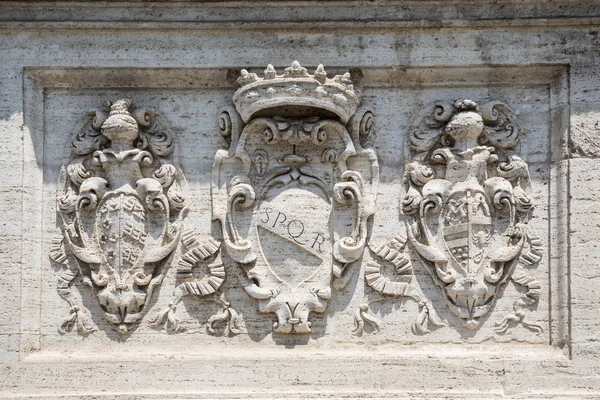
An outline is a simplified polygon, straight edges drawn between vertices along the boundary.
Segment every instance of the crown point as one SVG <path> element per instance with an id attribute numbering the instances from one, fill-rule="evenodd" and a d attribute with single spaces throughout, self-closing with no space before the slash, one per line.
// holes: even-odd
<path id="1" fill-rule="evenodd" d="M 314 73 L 314 77 L 322 84 L 324 84 L 326 80 L 327 76 L 326 72 L 324 69 L 324 68 L 323 64 L 319 64 L 317 68 Z"/>
<path id="2" fill-rule="evenodd" d="M 322 86 L 318 86 L 315 90 L 315 96 L 318 98 L 322 98 L 325 96 L 327 96 L 327 92 Z"/>
<path id="3" fill-rule="evenodd" d="M 276 71 L 273 66 L 272 64 L 268 64 L 268 65 L 264 72 L 264 79 L 275 79 L 276 75 Z"/>
<path id="4" fill-rule="evenodd" d="M 309 75 L 306 68 L 302 67 L 299 62 L 297 60 L 293 61 L 290 67 L 289 67 L 284 70 L 284 76 L 293 77 L 308 77 Z"/>
<path id="5" fill-rule="evenodd" d="M 242 86 L 257 81 L 258 79 L 257 75 L 254 73 L 249 73 L 246 69 L 242 69 L 240 72 L 240 76 L 237 80 L 238 84 Z"/>
<path id="6" fill-rule="evenodd" d="M 323 64 L 319 64 L 313 74 L 309 74 L 306 68 L 302 67 L 298 61 L 294 60 L 289 67 L 285 68 L 283 75 L 277 75 L 275 68 L 269 63 L 264 71 L 264 78 L 246 70 L 242 70 L 238 79 L 240 87 L 233 96 L 233 102 L 243 121 L 247 122 L 255 115 L 260 112 L 264 115 L 270 115 L 275 113 L 288 112 L 295 115 L 294 107 L 306 107 L 325 110 L 336 115 L 345 124 L 354 114 L 359 101 L 358 95 L 353 92 L 351 77 L 349 73 L 328 78 Z M 286 110 L 282 111 L 281 106 L 285 106 Z"/>
<path id="7" fill-rule="evenodd" d="M 455 107 L 460 110 L 463 111 L 468 111 L 475 110 L 478 108 L 478 104 L 474 101 L 469 99 L 462 99 L 464 100 L 459 100 L 455 101 Z"/>

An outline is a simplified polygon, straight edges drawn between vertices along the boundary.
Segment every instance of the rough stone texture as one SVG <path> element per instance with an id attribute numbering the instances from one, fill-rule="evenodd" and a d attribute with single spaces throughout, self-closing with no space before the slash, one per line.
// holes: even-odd
<path id="1" fill-rule="evenodd" d="M 595 399 L 600 398 L 598 253 L 600 198 L 597 183 L 600 68 L 600 6 L 594 1 L 439 1 L 339 2 L 39 2 L 9 1 L 0 3 L 0 144 L 2 148 L 0 274 L 0 398 L 511 398 L 562 398 Z M 525 304 L 525 320 L 543 326 L 541 333 L 522 325 L 513 304 L 528 291 L 509 282 L 498 291 L 497 299 L 474 330 L 465 329 L 425 267 L 438 259 L 418 259 L 418 239 L 406 241 L 408 217 L 400 205 L 406 193 L 405 166 L 417 159 L 408 139 L 433 104 L 463 99 L 507 104 L 511 121 L 519 124 L 520 144 L 509 151 L 527 164 L 532 187 L 522 187 L 535 206 L 531 215 L 518 218 L 540 236 L 541 259 L 524 268 L 540 292 L 535 302 Z M 82 297 L 74 310 L 56 290 L 61 268 L 48 256 L 74 250 L 59 246 L 62 226 L 56 203 L 68 186 L 60 168 L 78 162 L 72 151 L 72 139 L 92 122 L 88 112 L 120 99 L 132 99 L 131 114 L 138 108 L 155 109 L 175 144 L 169 164 L 176 166 L 187 209 L 183 230 L 175 225 L 161 245 L 182 234 L 178 248 L 157 261 L 168 267 L 154 294 L 146 299 L 142 316 L 125 330 L 103 313 L 95 293 L 104 281 L 93 275 L 94 261 L 83 261 L 81 275 L 96 283 L 89 287 L 77 276 L 70 291 Z M 279 226 L 255 236 L 266 206 L 284 208 L 316 232 L 328 224 L 331 255 L 285 247 Z M 286 165 L 308 165 L 304 173 L 327 182 L 325 193 L 299 186 L 259 194 L 263 165 Z M 280 77 L 295 59 L 290 75 L 299 81 L 281 81 L 286 93 L 297 93 L 295 100 L 258 83 L 257 96 L 287 107 L 274 110 L 262 103 L 250 112 L 233 97 L 239 86 L 272 73 Z M 296 292 L 282 292 L 275 308 L 264 307 L 265 288 L 276 290 L 266 266 L 274 256 L 284 282 L 310 282 Z M 231 214 L 240 238 L 254 239 L 251 249 L 260 256 L 255 267 L 243 240 L 225 241 Z M 323 64 L 330 81 L 337 74 L 345 107 L 330 106 L 334 96 L 318 65 Z M 392 293 L 367 280 L 381 264 L 382 276 L 398 278 Z M 99 155 L 123 151 L 156 151 L 132 141 L 127 146 L 95 147 Z M 112 178 L 154 179 L 150 166 L 140 174 L 121 165 Z M 288 128 L 299 120 L 309 125 L 329 120 L 324 141 L 308 127 Z M 270 133 L 288 138 L 269 146 L 262 138 L 263 127 L 256 120 L 277 127 Z M 78 312 L 87 309 L 95 331 L 77 330 Z M 356 152 L 344 165 L 330 163 L 349 142 Z M 310 314 L 282 315 L 290 301 L 303 305 Z M 302 269 L 316 258 L 322 260 L 318 274 L 307 277 Z M 507 332 L 494 331 L 495 322 L 515 313 Z M 168 224 L 153 222 L 146 230 L 155 236 Z M 127 316 L 122 302 L 112 303 L 113 315 Z M 57 332 L 67 315 L 72 319 L 71 332 Z M 364 133 L 370 111 L 375 118 L 375 132 Z M 451 133 L 452 122 L 445 121 L 433 130 Z M 314 293 L 325 303 L 308 307 L 308 299 Z M 367 195 L 379 174 L 376 200 Z M 368 221 L 366 233 L 352 229 L 363 219 Z M 419 291 L 416 302 L 406 287 L 408 282 Z M 145 130 L 143 118 L 137 120 L 137 135 Z M 518 234 L 506 247 L 521 246 Z M 123 212 L 114 222 L 126 223 L 129 217 Z M 350 250 L 340 252 L 335 243 L 346 243 Z M 230 134 L 223 118 L 225 109 L 231 124 Z M 100 177 L 108 164 L 95 164 Z M 256 207 L 250 203 L 251 190 L 257 194 Z M 328 95 L 311 92 L 319 84 Z M 227 208 L 240 192 L 243 200 Z M 246 171 L 243 149 L 251 158 Z M 374 209 L 358 207 L 351 197 Z M 243 107 L 240 121 L 233 106 Z M 458 171 L 452 179 L 467 181 Z M 503 265 L 520 258 L 513 254 Z"/>

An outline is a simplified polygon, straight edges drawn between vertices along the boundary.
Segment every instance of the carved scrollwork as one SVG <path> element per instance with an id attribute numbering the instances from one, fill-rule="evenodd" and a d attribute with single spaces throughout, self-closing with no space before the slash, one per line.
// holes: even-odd
<path id="1" fill-rule="evenodd" d="M 167 157 L 173 153 L 173 138 L 169 130 L 170 129 L 156 111 L 149 109 L 140 108 L 133 111 L 133 115 L 136 121 L 142 128 L 136 143 L 136 147 L 143 150 L 147 149 L 154 155 L 162 157 Z"/>
<path id="2" fill-rule="evenodd" d="M 108 102 L 104 104 L 104 108 L 89 111 L 84 119 L 83 126 L 75 134 L 71 142 L 73 154 L 81 156 L 87 155 L 108 145 L 109 139 L 105 136 L 101 134 L 101 127 L 102 125 L 108 117 L 111 104 L 112 103 Z"/>
<path id="3" fill-rule="evenodd" d="M 480 144 L 487 144 L 493 146 L 497 151 L 514 149 L 519 142 L 521 129 L 512 110 L 505 103 L 494 101 L 481 105 L 480 112 L 485 126 L 482 135 L 478 138 Z"/>
<path id="4" fill-rule="evenodd" d="M 159 114 L 152 110 L 136 109 L 131 112 L 131 100 L 125 99 L 106 104 L 111 112 L 97 111 L 87 114 L 82 128 L 77 130 L 72 141 L 73 159 L 65 168 L 64 192 L 58 194 L 59 224 L 63 232 L 60 246 L 56 245 L 51 254 L 52 261 L 65 266 L 59 278 L 58 293 L 71 305 L 71 314 L 59 329 L 62 334 L 76 326 L 80 334 L 92 330 L 89 311 L 83 306 L 80 296 L 73 290 L 73 280 L 80 275 L 92 291 L 106 320 L 120 333 L 128 332 L 137 325 L 145 313 L 155 287 L 160 284 L 169 265 L 169 260 L 179 241 L 182 221 L 186 211 L 181 191 L 182 175 L 167 157 L 173 153 L 173 139 L 167 124 Z"/>
<path id="5" fill-rule="evenodd" d="M 295 61 L 281 76 L 270 65 L 262 77 L 243 70 L 238 81 L 242 87 L 234 96 L 234 104 L 245 124 L 238 138 L 233 139 L 227 152 L 217 152 L 213 169 L 213 218 L 221 223 L 224 251 L 244 269 L 248 279 L 245 291 L 258 302 L 259 312 L 275 314 L 274 332 L 300 334 L 311 332 L 310 312 L 325 312 L 333 288 L 344 287 L 346 266 L 360 259 L 367 240 L 367 221 L 373 213 L 378 180 L 378 166 L 375 151 L 362 149 L 361 140 L 365 146 L 374 132 L 373 115 L 370 110 L 354 116 L 358 101 L 348 74 L 330 79 L 321 65 L 312 76 Z M 363 171 L 348 168 L 347 159 L 352 156 L 370 166 Z M 360 321 L 370 320 L 364 310 Z"/>
<path id="6" fill-rule="evenodd" d="M 361 148 L 366 149 L 372 146 L 376 136 L 375 117 L 373 111 L 368 108 L 360 108 L 350 120 L 348 124 L 348 130 L 352 138 L 353 142 L 357 143 Z"/>
<path id="7" fill-rule="evenodd" d="M 218 126 L 220 134 L 220 143 L 223 149 L 230 149 L 231 143 L 237 141 L 241 132 L 243 122 L 234 107 L 230 106 L 225 106 L 220 112 L 218 118 Z"/>
<path id="8" fill-rule="evenodd" d="M 366 241 L 367 220 L 368 216 L 365 212 L 364 208 L 363 199 L 365 197 L 363 180 L 360 174 L 355 171 L 345 171 L 341 176 L 340 181 L 334 185 L 333 192 L 335 201 L 343 205 L 351 205 L 355 210 L 356 214 L 354 226 L 349 236 L 346 236 L 337 241 L 334 246 L 334 255 L 337 260 L 345 264 L 355 261 L 362 254 Z"/>
<path id="9" fill-rule="evenodd" d="M 422 264 L 442 291 L 450 310 L 462 323 L 466 329 L 474 330 L 479 327 L 481 318 L 489 312 L 504 285 L 510 280 L 527 288 L 527 293 L 515 303 L 515 311 L 497 323 L 497 332 L 505 332 L 511 322 L 519 322 L 533 330 L 540 327 L 525 321 L 522 304 L 534 305 L 539 297 L 539 284 L 519 269 L 526 262 L 537 263 L 541 256 L 541 242 L 532 232 L 528 224 L 533 206 L 529 196 L 530 182 L 527 164 L 520 157 L 506 152 L 517 147 L 520 128 L 513 113 L 507 105 L 499 102 L 490 102 L 480 107 L 472 100 L 460 100 L 450 106 L 440 102 L 434 104 L 409 133 L 409 143 L 414 159 L 406 165 L 404 179 L 406 193 L 402 201 L 402 211 L 408 218 L 406 227 L 410 245 L 421 260 Z M 431 319 L 432 307 L 428 303 L 422 309 Z M 380 284 L 371 286 L 383 294 L 383 289 Z"/>
<path id="10" fill-rule="evenodd" d="M 254 189 L 250 183 L 250 179 L 246 176 L 238 176 L 232 178 L 228 192 L 226 219 L 224 222 L 227 228 L 223 230 L 223 236 L 228 253 L 236 262 L 247 263 L 254 261 L 256 257 L 252 249 L 252 241 L 246 238 L 242 237 L 238 230 L 236 222 L 236 212 L 248 209 L 254 204 L 256 196 Z"/>

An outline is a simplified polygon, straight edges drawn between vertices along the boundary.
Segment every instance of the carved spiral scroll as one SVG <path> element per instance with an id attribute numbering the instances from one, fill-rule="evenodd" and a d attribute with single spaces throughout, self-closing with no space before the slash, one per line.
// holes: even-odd
<path id="1" fill-rule="evenodd" d="M 359 142 L 361 147 L 365 148 L 371 146 L 374 140 L 375 130 L 375 119 L 374 115 L 372 111 L 367 111 L 363 116 L 360 121 L 359 134 Z"/>
<path id="2" fill-rule="evenodd" d="M 337 183 L 334 187 L 334 199 L 341 204 L 352 204 L 355 208 L 355 223 L 352 232 L 349 236 L 342 238 L 335 243 L 334 250 L 335 256 L 339 261 L 347 263 L 356 260 L 362 253 L 366 239 L 366 228 L 367 216 L 364 209 L 364 183 L 360 174 L 354 171 L 345 171 L 341 178 L 342 182 Z"/>
<path id="3" fill-rule="evenodd" d="M 218 125 L 219 129 L 221 146 L 227 148 L 230 146 L 232 138 L 233 127 L 230 113 L 225 110 L 219 114 L 218 119 Z"/>
<path id="4" fill-rule="evenodd" d="M 248 177 L 242 176 L 237 176 L 232 179 L 228 193 L 226 225 L 228 229 L 225 233 L 224 242 L 230 256 L 236 261 L 243 263 L 247 263 L 253 261 L 256 257 L 252 250 L 252 242 L 239 234 L 235 219 L 235 215 L 236 211 L 250 208 L 254 204 L 256 196 L 253 188 Z"/>
<path id="5" fill-rule="evenodd" d="M 450 104 L 445 102 L 439 101 L 434 103 L 434 107 L 433 116 L 436 121 L 442 122 L 446 122 L 450 120 L 455 111 L 454 107 Z"/>
<path id="6" fill-rule="evenodd" d="M 480 108 L 482 117 L 486 127 L 484 134 L 480 140 L 481 144 L 490 144 L 499 149 L 512 149 L 516 147 L 520 140 L 520 128 L 517 123 L 516 118 L 512 110 L 505 104 L 501 102 L 496 101 L 483 104 Z"/>

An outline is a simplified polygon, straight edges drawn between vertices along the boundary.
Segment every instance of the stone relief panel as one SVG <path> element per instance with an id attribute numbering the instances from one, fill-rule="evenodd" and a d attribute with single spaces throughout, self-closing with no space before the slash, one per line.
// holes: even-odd
<path id="1" fill-rule="evenodd" d="M 504 103 L 495 101 L 480 105 L 471 100 L 459 100 L 453 104 L 438 102 L 421 114 L 417 124 L 408 130 L 410 161 L 406 164 L 404 175 L 405 194 L 401 202 L 408 240 L 401 235 L 384 244 L 370 247 L 376 256 L 394 266 L 397 277 L 394 281 L 382 274 L 380 263 L 370 262 L 366 268 L 366 281 L 371 288 L 385 295 L 410 297 L 418 301 L 422 311 L 413 324 L 413 333 L 427 333 L 429 324 L 440 327 L 445 325 L 422 293 L 411 284 L 413 272 L 407 243 L 443 294 L 447 307 L 467 330 L 480 328 L 481 320 L 493 307 L 504 286 L 510 281 L 524 288 L 524 293 L 514 302 L 513 311 L 495 323 L 496 333 L 503 333 L 515 322 L 537 333 L 543 330 L 540 325 L 525 318 L 527 306 L 536 306 L 542 290 L 541 284 L 526 271 L 538 264 L 543 254 L 542 242 L 529 224 L 534 206 L 531 196 L 531 181 L 528 166 L 514 151 L 523 131 L 513 111 Z"/>
<path id="2" fill-rule="evenodd" d="M 187 347 L 192 336 L 199 347 L 210 345 L 212 349 L 278 345 L 324 346 L 328 343 L 387 346 L 396 343 L 548 343 L 549 272 L 553 262 L 545 234 L 552 214 L 548 188 L 549 181 L 548 92 L 544 86 L 487 88 L 478 84 L 473 87 L 407 87 L 387 69 L 336 69 L 328 74 L 320 67 L 307 70 L 295 62 L 287 71 L 283 67 L 244 71 L 239 76 L 226 69 L 193 71 L 193 90 L 177 88 L 178 77 L 170 70 L 150 72 L 139 84 L 164 85 L 154 89 L 114 89 L 107 78 L 107 90 L 50 88 L 44 99 L 44 162 L 52 167 L 44 170 L 44 243 L 41 300 L 41 347 L 53 351 L 95 351 L 115 342 L 133 349 L 151 342 L 168 352 Z M 177 192 L 186 198 L 180 210 L 169 202 L 169 221 L 148 207 L 148 225 L 136 225 L 154 239 L 133 249 L 142 255 L 167 246 L 165 258 L 154 263 L 125 264 L 104 288 L 97 276 L 115 268 L 104 254 L 131 246 L 124 226 L 132 214 L 122 210 L 113 219 L 123 226 L 120 242 L 102 243 L 101 205 L 112 197 L 134 195 L 119 182 L 127 181 L 138 197 L 137 174 L 126 156 L 116 168 L 94 156 L 96 152 L 148 151 L 154 161 L 139 166 L 143 178 L 156 180 L 163 165 L 170 164 L 176 169 L 172 186 L 160 186 L 166 199 Z M 428 210 L 423 218 L 402 208 L 405 195 L 417 193 L 426 200 L 430 186 L 410 177 L 418 170 L 431 170 L 435 180 L 449 181 L 446 202 L 451 204 L 453 190 L 481 185 L 489 210 L 489 225 L 471 221 L 475 228 L 491 230 L 479 263 L 463 268 L 474 276 L 464 276 L 448 235 L 443 202 L 440 209 Z M 121 146 L 101 129 L 113 110 L 113 117 L 130 115 L 137 123 L 138 135 Z M 496 209 L 485 188 L 502 178 L 511 186 L 507 209 Z M 64 213 L 63 200 L 56 202 L 56 192 L 61 200 L 100 192 L 95 211 L 82 208 Z M 463 128 L 474 136 L 479 128 L 478 114 L 484 127 L 474 141 L 451 139 L 451 129 L 474 119 L 476 126 Z M 448 260 L 444 270 L 419 252 L 419 245 L 440 250 Z M 86 110 L 106 99 L 133 98 L 133 105 L 120 101 L 84 116 Z M 465 236 L 468 260 L 478 257 L 477 237 Z M 498 248 L 508 248 L 517 254 L 503 263 L 492 258 Z M 438 269 L 456 273 L 456 287 L 440 280 Z M 89 182 L 77 185 L 68 174 L 81 167 Z M 105 192 L 88 190 L 93 178 L 105 179 Z M 137 270 L 153 277 L 146 287 L 134 282 Z M 469 98 L 503 100 L 456 103 L 451 99 L 463 94 Z M 504 271 L 496 284 L 485 280 L 489 270 Z M 136 311 L 127 296 L 129 280 L 134 298 L 143 300 Z M 96 332 L 92 336 L 56 334 L 58 324 L 62 331 Z M 454 161 L 439 163 L 435 152 L 454 155 Z M 485 174 L 476 165 L 486 153 Z M 65 129 L 75 132 L 66 149 Z M 54 240 L 57 217 L 63 234 Z M 143 117 L 140 105 L 156 107 Z M 104 257 L 97 265 L 85 253 Z M 521 204 L 526 196 L 532 205 L 527 212 Z M 508 176 L 511 164 L 522 175 Z M 466 210 L 475 201 L 465 194 Z M 72 308 L 65 321 L 56 317 Z M 425 236 L 422 225 L 428 229 L 432 242 Z M 374 111 L 377 115 L 377 134 L 375 138 Z M 452 290 L 463 290 L 453 300 Z M 54 286 L 60 274 L 59 293 Z M 461 208 L 452 203 L 456 215 Z"/>
<path id="3" fill-rule="evenodd" d="M 131 109 L 130 99 L 122 99 L 89 113 L 72 140 L 72 158 L 61 172 L 57 209 L 62 236 L 55 239 L 50 256 L 54 262 L 63 266 L 58 282 L 57 292 L 71 307 L 70 316 L 58 327 L 61 334 L 74 329 L 81 333 L 88 333 L 96 328 L 73 283 L 74 279 L 79 276 L 95 297 L 107 321 L 121 334 L 133 330 L 146 312 L 155 288 L 161 284 L 181 235 L 182 220 L 186 213 L 185 201 L 182 193 L 183 176 L 169 158 L 173 151 L 173 137 L 166 123 L 156 111 L 141 108 Z"/>
<path id="4" fill-rule="evenodd" d="M 213 218 L 220 222 L 224 248 L 229 256 L 244 269 L 249 281 L 243 289 L 257 301 L 260 312 L 275 314 L 274 333 L 302 334 L 311 332 L 310 312 L 324 313 L 333 290 L 343 288 L 347 280 L 347 267 L 360 259 L 367 241 L 367 222 L 373 213 L 378 181 L 378 164 L 375 152 L 368 147 L 373 128 L 373 113 L 368 110 L 356 111 L 360 101 L 348 73 L 328 78 L 322 64 L 312 74 L 295 62 L 279 76 L 271 65 L 264 72 L 264 78 L 243 70 L 237 82 L 242 86 L 232 97 L 236 109 L 229 108 L 222 113 L 220 126 L 226 148 L 217 152 L 213 167 L 212 196 Z"/>

